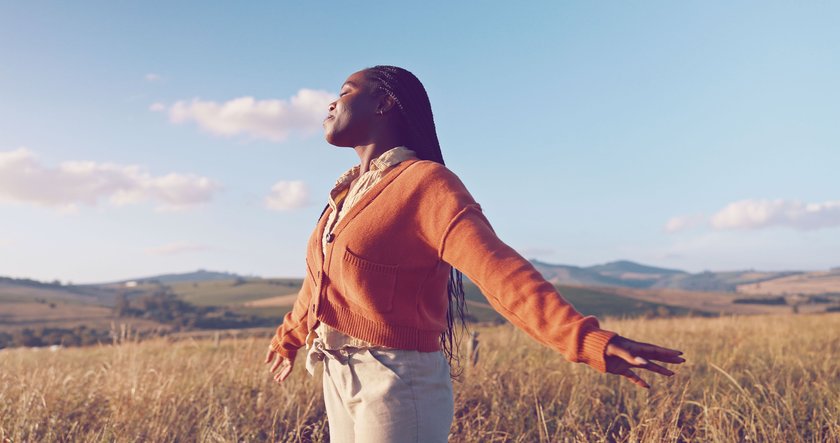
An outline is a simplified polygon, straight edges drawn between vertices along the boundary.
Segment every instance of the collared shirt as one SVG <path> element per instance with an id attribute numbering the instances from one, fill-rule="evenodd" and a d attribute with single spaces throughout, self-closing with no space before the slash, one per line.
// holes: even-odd
<path id="1" fill-rule="evenodd" d="M 355 165 L 340 176 L 336 182 L 329 196 L 329 204 L 332 210 L 328 217 L 322 240 L 322 254 L 325 254 L 327 246 L 327 238 L 334 227 L 363 195 L 381 179 L 388 169 L 407 159 L 417 158 L 415 152 L 403 146 L 399 146 L 386 151 L 370 162 L 369 170 L 359 177 L 360 165 Z M 345 334 L 322 322 L 318 322 L 316 328 L 310 331 L 306 339 L 307 350 L 311 348 L 314 340 L 318 337 L 326 350 L 337 350 L 345 347 L 364 348 L 380 348 L 389 349 L 385 346 L 380 346 Z M 357 181 L 351 185 L 352 181 L 358 177 Z"/>

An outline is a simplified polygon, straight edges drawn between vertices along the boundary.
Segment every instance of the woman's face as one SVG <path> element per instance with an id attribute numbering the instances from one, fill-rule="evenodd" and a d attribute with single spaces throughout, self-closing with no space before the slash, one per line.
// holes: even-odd
<path id="1" fill-rule="evenodd" d="M 339 97 L 329 105 L 329 114 L 323 122 L 326 141 L 332 145 L 344 147 L 353 147 L 369 143 L 371 125 L 377 111 L 377 101 L 375 96 L 370 93 L 368 83 L 362 70 L 349 76 L 339 91 Z"/>

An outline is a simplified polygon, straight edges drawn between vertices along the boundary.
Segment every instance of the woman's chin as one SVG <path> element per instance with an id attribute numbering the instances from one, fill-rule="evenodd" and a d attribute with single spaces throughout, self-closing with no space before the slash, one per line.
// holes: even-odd
<path id="1" fill-rule="evenodd" d="M 329 131 L 325 131 L 324 138 L 326 142 L 334 146 L 339 147 L 354 147 L 357 145 L 346 140 L 343 140 L 339 137 L 335 137 L 334 133 Z"/>
<path id="2" fill-rule="evenodd" d="M 354 147 L 351 145 L 349 145 L 345 143 L 337 142 L 328 138 L 325 138 L 326 142 L 331 145 L 337 147 Z"/>

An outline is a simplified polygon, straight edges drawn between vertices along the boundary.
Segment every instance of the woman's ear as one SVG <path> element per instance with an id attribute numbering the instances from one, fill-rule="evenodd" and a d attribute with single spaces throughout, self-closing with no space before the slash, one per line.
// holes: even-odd
<path id="1" fill-rule="evenodd" d="M 382 94 L 379 99 L 379 101 L 377 105 L 376 112 L 378 115 L 382 115 L 388 112 L 393 108 L 396 103 L 394 99 L 391 95 L 387 94 Z"/>

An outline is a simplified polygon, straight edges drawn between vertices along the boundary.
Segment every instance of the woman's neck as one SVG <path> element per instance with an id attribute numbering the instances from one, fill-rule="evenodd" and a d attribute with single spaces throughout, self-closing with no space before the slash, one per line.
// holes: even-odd
<path id="1" fill-rule="evenodd" d="M 363 174 L 369 170 L 370 163 L 373 159 L 378 157 L 385 152 L 401 144 L 396 143 L 373 143 L 368 145 L 357 146 L 354 148 L 360 159 L 360 166 L 359 175 Z"/>

